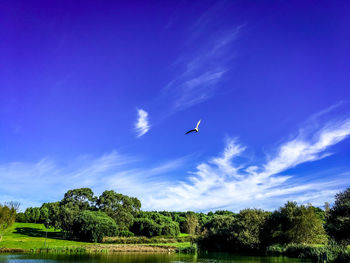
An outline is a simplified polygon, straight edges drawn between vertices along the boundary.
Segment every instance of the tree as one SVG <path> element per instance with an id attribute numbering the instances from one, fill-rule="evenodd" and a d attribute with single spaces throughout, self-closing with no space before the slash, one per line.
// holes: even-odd
<path id="1" fill-rule="evenodd" d="M 21 213 L 16 213 L 16 217 L 15 221 L 18 222 L 24 223 L 26 222 L 26 218 L 24 213 L 20 212 Z"/>
<path id="2" fill-rule="evenodd" d="M 241 250 L 257 250 L 261 248 L 261 242 L 260 238 L 264 224 L 269 213 L 259 209 L 244 209 L 237 215 L 233 230 L 234 240 L 235 238 L 236 247 Z"/>
<path id="3" fill-rule="evenodd" d="M 162 235 L 171 236 L 176 236 L 180 233 L 179 224 L 171 219 L 172 217 L 165 216 L 160 213 L 156 212 L 140 212 L 139 217 L 135 219 L 133 224 L 130 230 L 135 234 L 149 237 Z"/>
<path id="4" fill-rule="evenodd" d="M 79 214 L 79 215 L 75 220 L 73 226 L 73 236 L 81 240 L 86 241 L 101 242 L 104 236 L 116 236 L 118 228 L 115 221 L 106 214 L 102 212 L 85 210 Z"/>
<path id="5" fill-rule="evenodd" d="M 233 249 L 235 244 L 234 239 L 233 233 L 234 229 L 235 219 L 233 215 L 216 215 L 209 220 L 202 228 L 202 235 L 197 239 L 198 244 L 202 249 L 214 251 L 229 251 Z"/>
<path id="6" fill-rule="evenodd" d="M 75 189 L 67 191 L 64 196 L 60 203 L 61 206 L 65 206 L 71 209 L 76 210 L 82 211 L 92 209 L 96 200 L 94 196 L 93 191 L 89 188 L 78 188 L 80 189 Z"/>
<path id="7" fill-rule="evenodd" d="M 141 207 L 141 203 L 138 199 L 134 197 L 130 197 L 116 192 L 112 190 L 105 190 L 100 196 L 97 201 L 97 206 L 99 210 L 104 212 L 108 215 L 115 220 L 121 230 L 128 230 L 133 223 L 134 218 L 139 212 Z"/>
<path id="8" fill-rule="evenodd" d="M 327 237 L 323 225 L 322 217 L 316 213 L 317 210 L 311 205 L 306 206 L 302 205 L 298 206 L 296 202 L 287 202 L 283 207 L 271 214 L 266 222 L 263 233 L 265 245 L 276 244 L 282 244 L 295 243 L 299 244 L 303 243 L 310 244 L 319 244 L 327 242 Z"/>
<path id="9" fill-rule="evenodd" d="M 95 209 L 95 205 L 96 199 L 91 189 L 89 188 L 78 188 L 80 189 L 75 189 L 67 191 L 62 199 L 59 204 L 58 215 L 52 223 L 49 223 L 56 227 L 61 228 L 64 232 L 65 236 L 74 237 L 73 229 L 74 221 L 83 211 Z"/>
<path id="10" fill-rule="evenodd" d="M 187 233 L 191 235 L 194 235 L 196 232 L 197 228 L 199 224 L 198 218 L 196 214 L 193 212 L 187 212 L 186 215 L 185 224 L 184 222 L 185 228 L 185 233 Z"/>
<path id="11" fill-rule="evenodd" d="M 0 240 L 1 242 L 4 231 L 14 223 L 16 218 L 16 213 L 18 209 L 19 205 L 19 203 L 15 202 L 8 202 L 10 203 L 6 203 L 3 205 L 0 204 Z"/>
<path id="12" fill-rule="evenodd" d="M 26 220 L 26 222 L 32 222 L 34 221 L 32 215 L 33 208 L 32 207 L 28 207 L 25 211 L 24 213 Z"/>
<path id="13" fill-rule="evenodd" d="M 36 207 L 34 207 L 32 211 L 32 218 L 34 221 L 34 223 L 37 223 L 38 220 L 39 222 L 40 218 L 40 208 Z"/>
<path id="14" fill-rule="evenodd" d="M 327 214 L 326 219 L 326 227 L 328 234 L 338 242 L 344 244 L 350 244 L 350 188 L 348 188 L 343 192 L 341 192 L 335 195 L 335 202 L 333 206 Z"/>
<path id="15" fill-rule="evenodd" d="M 162 231 L 162 229 L 161 225 L 148 218 L 136 218 L 131 228 L 131 231 L 135 234 L 139 236 L 143 236 L 150 237 L 157 236 L 161 235 Z"/>
<path id="16" fill-rule="evenodd" d="M 47 208 L 48 212 L 47 218 L 44 222 L 45 227 L 48 228 L 51 226 L 55 228 L 55 229 L 59 229 L 60 227 L 61 222 L 60 213 L 60 202 L 52 202 L 50 203 L 45 203 L 42 205 L 42 209 L 45 208 Z"/>

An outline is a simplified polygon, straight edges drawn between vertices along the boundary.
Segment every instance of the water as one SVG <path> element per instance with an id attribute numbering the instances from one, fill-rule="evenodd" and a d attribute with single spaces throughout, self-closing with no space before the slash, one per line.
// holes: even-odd
<path id="1" fill-rule="evenodd" d="M 225 263 L 229 262 L 238 263 L 294 263 L 311 262 L 309 261 L 303 261 L 299 259 L 295 259 L 284 257 L 264 257 L 240 256 L 229 254 L 218 253 L 205 255 L 190 255 L 168 254 L 122 253 L 116 253 L 112 254 L 73 255 L 65 254 L 0 254 L 0 263 L 64 263 L 68 262 L 70 263 L 74 262 L 79 263 L 83 262 L 86 263 L 100 263 L 104 262 L 109 263 L 115 262 L 122 263 L 185 263 L 189 262 L 196 263 Z"/>

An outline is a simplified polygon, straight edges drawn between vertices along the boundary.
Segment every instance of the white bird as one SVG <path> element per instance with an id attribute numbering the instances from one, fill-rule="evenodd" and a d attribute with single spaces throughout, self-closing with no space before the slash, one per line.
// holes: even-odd
<path id="1" fill-rule="evenodd" d="M 196 126 L 197 127 L 185 133 L 186 134 L 188 134 L 192 132 L 198 132 L 199 131 L 198 127 L 201 121 L 202 120 L 199 120 Z"/>

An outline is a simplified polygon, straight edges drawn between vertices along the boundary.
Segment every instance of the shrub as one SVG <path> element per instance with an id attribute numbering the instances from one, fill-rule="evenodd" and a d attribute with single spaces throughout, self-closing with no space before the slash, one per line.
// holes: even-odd
<path id="1" fill-rule="evenodd" d="M 88 241 L 101 242 L 104 236 L 112 236 L 116 235 L 117 231 L 117 226 L 114 220 L 102 212 L 99 212 L 86 210 L 79 214 L 78 218 L 74 221 L 73 228 L 73 236 L 79 239 L 84 241 Z"/>
<path id="2" fill-rule="evenodd" d="M 162 235 L 171 236 L 176 236 L 180 233 L 179 224 L 175 222 L 169 217 L 164 216 L 158 213 L 152 213 L 148 214 L 144 212 L 147 217 L 136 218 L 131 228 L 132 232 L 139 236 L 153 237 Z"/>
<path id="3" fill-rule="evenodd" d="M 18 222 L 23 223 L 27 222 L 26 219 L 25 214 L 21 212 L 16 214 L 16 218 L 15 221 Z"/>
<path id="4" fill-rule="evenodd" d="M 119 232 L 118 235 L 118 236 L 123 237 L 133 237 L 134 235 L 135 234 L 127 230 L 123 230 Z"/>
<path id="5" fill-rule="evenodd" d="M 117 236 L 119 237 L 104 237 L 102 243 L 106 243 L 125 244 L 141 244 L 162 243 L 174 243 L 187 242 L 191 242 L 193 238 L 191 236 L 177 237 L 161 237 L 163 236 L 149 238 L 142 236 L 127 237 L 123 237 Z"/>

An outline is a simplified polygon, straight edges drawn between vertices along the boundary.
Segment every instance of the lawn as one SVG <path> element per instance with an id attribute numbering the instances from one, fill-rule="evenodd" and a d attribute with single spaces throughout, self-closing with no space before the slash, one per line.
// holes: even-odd
<path id="1" fill-rule="evenodd" d="M 64 240 L 60 231 L 57 231 L 52 228 L 46 229 L 43 224 L 25 223 L 15 223 L 4 233 L 3 239 L 0 243 L 0 248 L 16 248 L 29 250 L 30 249 L 37 249 L 47 247 L 51 248 L 64 247 L 80 247 L 92 244 L 92 243 L 72 241 L 68 240 Z M 47 229 L 47 239 L 45 238 Z M 44 244 L 46 239 L 46 245 Z"/>
<path id="2" fill-rule="evenodd" d="M 43 224 L 25 223 L 15 223 L 6 231 L 0 244 L 0 248 L 20 249 L 29 250 L 34 249 L 34 250 L 43 248 L 58 249 L 67 248 L 65 249 L 85 248 L 94 247 L 94 249 L 98 248 L 99 246 L 106 247 L 106 244 L 83 242 L 68 240 L 63 239 L 62 233 L 52 228 L 46 229 Z M 165 246 L 178 247 L 182 248 L 190 246 L 190 242 L 184 242 L 182 243 L 171 243 L 143 244 L 138 246 Z M 114 247 L 118 246 L 117 244 L 115 245 L 110 245 L 107 247 Z M 138 245 L 131 244 L 129 245 L 134 247 Z M 46 230 L 47 232 L 47 239 L 46 236 Z M 181 236 L 187 235 L 186 233 Z"/>

